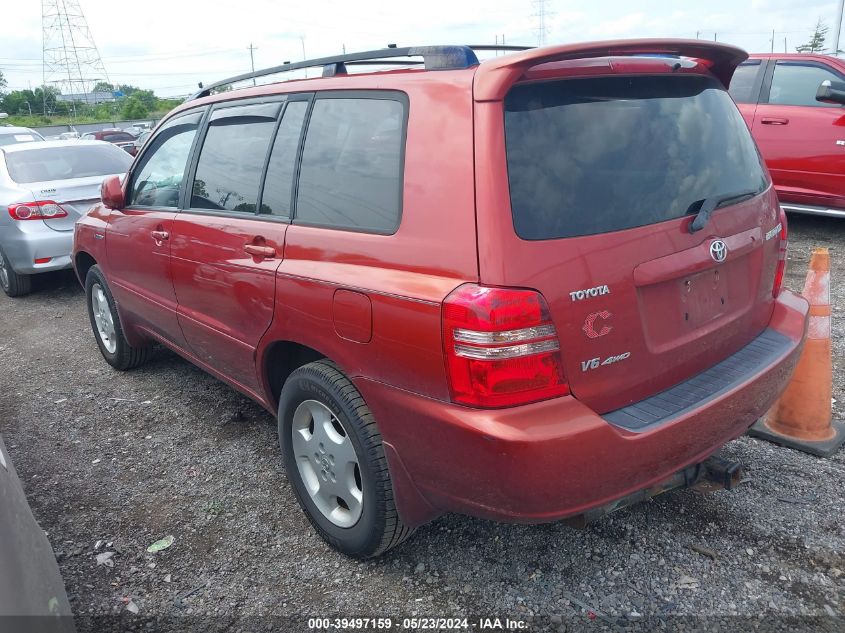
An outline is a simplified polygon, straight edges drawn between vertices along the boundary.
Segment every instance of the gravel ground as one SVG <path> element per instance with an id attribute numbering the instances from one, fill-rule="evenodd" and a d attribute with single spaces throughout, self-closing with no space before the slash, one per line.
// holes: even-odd
<path id="1" fill-rule="evenodd" d="M 54 546 L 80 630 L 308 630 L 307 617 L 394 617 L 395 630 L 410 616 L 470 617 L 469 628 L 479 630 L 479 616 L 516 619 L 531 631 L 640 628 L 842 630 L 845 592 L 845 451 L 827 461 L 745 437 L 726 446 L 726 453 L 749 464 L 749 482 L 733 492 L 678 491 L 613 515 L 582 532 L 559 524 L 535 526 L 506 525 L 449 515 L 419 530 L 412 540 L 379 560 L 361 564 L 333 552 L 309 528 L 280 467 L 274 419 L 251 401 L 163 349 L 144 368 L 128 373 L 113 372 L 100 357 L 88 325 L 82 293 L 69 272 L 43 277 L 30 297 L 12 301 L 0 294 L 0 425 L 35 514 Z M 833 258 L 834 396 L 845 409 L 845 221 L 792 216 L 788 286 L 800 290 L 812 246 L 830 246 Z M 176 538 L 171 547 L 154 555 L 146 547 L 168 534 Z M 110 564 L 97 565 L 97 555 L 114 551 Z"/>

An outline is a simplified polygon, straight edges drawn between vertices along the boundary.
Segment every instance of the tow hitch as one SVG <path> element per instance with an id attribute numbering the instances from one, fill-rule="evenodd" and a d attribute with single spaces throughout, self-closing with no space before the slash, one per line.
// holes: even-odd
<path id="1" fill-rule="evenodd" d="M 656 486 L 638 491 L 608 504 L 589 510 L 583 514 L 568 518 L 564 521 L 574 527 L 582 528 L 613 512 L 650 499 L 670 490 L 678 488 L 691 488 L 703 492 L 712 492 L 723 489 L 732 490 L 741 483 L 744 469 L 742 462 L 723 459 L 716 454 L 702 462 L 688 467 L 676 473 Z"/>

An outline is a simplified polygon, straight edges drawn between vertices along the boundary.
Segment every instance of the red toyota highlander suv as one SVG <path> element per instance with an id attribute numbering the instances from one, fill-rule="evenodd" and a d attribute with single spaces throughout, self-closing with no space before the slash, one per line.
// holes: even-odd
<path id="1" fill-rule="evenodd" d="M 749 132 L 725 88 L 745 52 L 722 44 L 677 40 L 644 40 L 555 46 L 499 56 L 480 63 L 470 46 L 395 48 L 297 63 L 239 76 L 205 89 L 170 114 L 145 144 L 124 182 L 112 177 L 103 182 L 102 201 L 76 224 L 74 259 L 99 349 L 113 367 L 126 370 L 144 361 L 152 343 L 162 343 L 277 414 L 283 460 L 299 502 L 319 533 L 333 546 L 358 558 L 377 555 L 405 540 L 414 528 L 448 510 L 505 521 L 538 522 L 593 515 L 701 476 L 705 461 L 722 445 L 744 433 L 778 396 L 790 376 L 805 336 L 807 301 L 782 288 L 786 251 L 786 221 Z M 223 84 L 318 65 L 323 77 L 211 93 Z M 353 64 L 394 62 L 406 57 L 418 64 L 353 74 Z"/>
<path id="2" fill-rule="evenodd" d="M 842 108 L 845 103 L 845 61 L 831 56 L 815 54 L 765 54 L 752 56 L 739 66 L 731 82 L 730 93 L 736 102 L 768 166 L 782 206 L 788 211 L 845 218 L 845 115 Z"/>

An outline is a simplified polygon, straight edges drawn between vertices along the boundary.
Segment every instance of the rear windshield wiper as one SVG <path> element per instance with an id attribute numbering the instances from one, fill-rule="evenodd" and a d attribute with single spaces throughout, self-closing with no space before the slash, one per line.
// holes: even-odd
<path id="1" fill-rule="evenodd" d="M 689 226 L 689 233 L 694 233 L 704 228 L 714 211 L 718 208 L 730 202 L 739 202 L 743 200 L 749 199 L 757 195 L 759 191 L 755 189 L 723 194 L 709 197 L 703 200 L 700 209 Z"/>

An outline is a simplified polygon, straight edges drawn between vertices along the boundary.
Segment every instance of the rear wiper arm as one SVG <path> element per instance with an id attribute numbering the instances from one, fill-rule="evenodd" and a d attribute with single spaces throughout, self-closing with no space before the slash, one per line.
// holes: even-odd
<path id="1" fill-rule="evenodd" d="M 737 202 L 751 198 L 757 195 L 759 191 L 755 189 L 736 192 L 713 196 L 703 199 L 702 206 L 689 226 L 689 233 L 694 233 L 704 228 L 715 210 L 729 202 Z"/>

